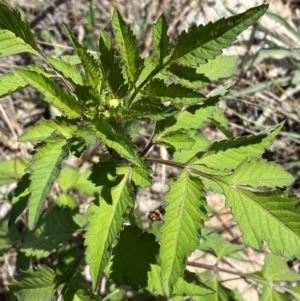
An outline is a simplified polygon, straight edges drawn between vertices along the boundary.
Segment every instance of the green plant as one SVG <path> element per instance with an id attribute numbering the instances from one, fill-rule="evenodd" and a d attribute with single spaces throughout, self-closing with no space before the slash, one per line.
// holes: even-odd
<path id="1" fill-rule="evenodd" d="M 257 135 L 233 138 L 212 143 L 198 131 L 211 122 L 230 136 L 226 120 L 217 104 L 233 83 L 228 84 L 205 95 L 199 90 L 212 82 L 208 75 L 196 71 L 214 69 L 217 62 L 224 63 L 220 51 L 232 43 L 240 32 L 247 28 L 266 12 L 267 5 L 255 7 L 239 15 L 202 26 L 194 27 L 178 36 L 170 49 L 166 18 L 162 15 L 153 27 L 153 55 L 141 60 L 132 32 L 117 10 L 113 14 L 112 24 L 120 58 L 116 56 L 110 36 L 101 30 L 98 56 L 94 56 L 79 44 L 65 25 L 65 31 L 76 52 L 77 56 L 64 56 L 59 59 L 45 55 L 37 46 L 26 22 L 22 20 L 18 12 L 0 4 L 0 52 L 2 57 L 22 52 L 29 52 L 44 59 L 49 64 L 47 68 L 37 65 L 20 68 L 0 77 L 0 95 L 4 96 L 29 86 L 41 92 L 49 103 L 60 110 L 63 115 L 52 120 L 40 122 L 18 138 L 20 142 L 29 141 L 37 143 L 29 162 L 19 162 L 15 173 L 20 176 L 23 164 L 28 165 L 14 192 L 8 232 L 6 223 L 2 223 L 3 253 L 13 245 L 19 247 L 21 259 L 18 267 L 23 269 L 9 287 L 20 300 L 51 300 L 57 290 L 60 300 L 100 300 L 85 284 L 80 272 L 84 258 L 90 266 L 93 289 L 97 288 L 103 273 L 118 285 L 125 284 L 136 290 L 141 289 L 162 296 L 181 300 L 186 294 L 196 300 L 241 300 L 242 296 L 225 288 L 211 271 L 197 275 L 185 270 L 187 258 L 197 246 L 221 259 L 234 254 L 244 247 L 233 245 L 204 227 L 207 216 L 205 190 L 224 193 L 226 197 L 226 205 L 230 207 L 243 233 L 244 242 L 260 250 L 265 239 L 273 253 L 289 258 L 300 257 L 299 199 L 276 188 L 292 184 L 294 178 L 279 166 L 261 159 L 261 155 L 279 132 L 283 124 L 276 125 Z M 137 187 L 146 187 L 152 184 L 150 162 L 172 166 L 180 170 L 178 177 L 169 182 L 170 190 L 165 194 L 166 211 L 161 229 L 156 237 L 144 229 L 135 206 L 134 198 Z M 282 258 L 269 254 L 262 272 L 242 276 L 263 285 L 262 301 L 272 297 L 279 300 L 288 296 L 273 288 L 273 281 L 296 282 L 300 277 L 290 270 Z M 92 170 L 82 174 L 76 169 L 67 169 L 60 174 L 62 162 L 72 154 L 78 157 L 83 153 L 87 144 L 95 144 L 97 140 L 101 140 L 108 152 Z M 155 122 L 153 134 L 144 148 L 139 151 L 131 139 L 129 130 L 138 121 Z M 77 200 L 67 192 L 74 188 L 96 197 L 89 205 L 87 215 L 79 213 Z M 64 193 L 56 201 L 57 205 L 41 213 L 45 199 L 57 178 Z M 150 158 L 149 153 L 153 145 L 166 145 L 172 160 Z M 14 225 L 25 208 L 28 208 L 27 219 L 22 219 L 29 228 L 22 237 Z M 30 266 L 53 253 L 57 254 L 58 262 L 50 267 L 41 264 L 34 268 Z M 283 290 L 299 300 L 298 289 L 281 286 Z M 84 237 L 84 247 L 77 246 Z M 218 266 L 210 267 L 218 272 Z M 83 71 L 76 66 L 83 65 Z M 8 173 L 7 180 L 13 176 Z"/>

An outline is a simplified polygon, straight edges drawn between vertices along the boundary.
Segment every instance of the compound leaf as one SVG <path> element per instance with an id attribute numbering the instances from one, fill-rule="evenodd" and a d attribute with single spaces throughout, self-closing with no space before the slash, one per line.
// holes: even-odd
<path id="1" fill-rule="evenodd" d="M 93 286 L 96 287 L 99 281 L 101 274 L 108 262 L 110 254 L 111 246 L 122 227 L 124 220 L 124 215 L 129 208 L 134 206 L 132 193 L 132 188 L 128 183 L 129 171 L 123 178 L 119 184 L 110 189 L 103 190 L 101 196 L 96 199 L 90 206 L 88 210 L 89 218 L 89 222 L 85 236 L 85 245 L 87 246 L 86 253 L 86 258 L 87 262 L 90 266 Z"/>
<path id="2" fill-rule="evenodd" d="M 0 57 L 3 57 L 23 52 L 29 52 L 39 56 L 41 52 L 35 42 L 32 32 L 30 30 L 29 25 L 27 20 L 22 20 L 21 16 L 18 10 L 12 8 L 0 2 Z"/>
<path id="3" fill-rule="evenodd" d="M 153 28 L 153 36 L 152 40 L 153 46 L 153 54 L 154 56 L 153 61 L 156 66 L 161 65 L 163 64 L 163 60 L 168 54 L 169 38 L 167 34 L 168 29 L 168 25 L 165 16 L 162 14 Z"/>
<path id="4" fill-rule="evenodd" d="M 36 89 L 43 94 L 46 100 L 55 107 L 61 111 L 67 116 L 71 118 L 76 118 L 81 117 L 82 113 L 82 109 L 77 99 L 71 93 L 67 93 L 63 90 L 57 85 L 49 79 L 43 75 L 33 71 L 23 70 L 19 69 L 18 72 L 22 77 L 28 84 Z"/>
<path id="5" fill-rule="evenodd" d="M 35 152 L 31 161 L 28 167 L 28 171 L 31 173 L 30 178 L 31 182 L 29 187 L 30 195 L 28 202 L 28 226 L 32 229 L 35 225 L 37 221 L 44 201 L 46 196 L 52 187 L 53 182 L 56 180 L 60 172 L 61 166 L 61 162 L 68 157 L 69 153 L 69 146 L 68 142 L 64 139 L 59 139 L 58 138 L 49 140 L 45 143 L 41 143 L 35 148 Z"/>
<path id="6" fill-rule="evenodd" d="M 53 270 L 52 270 L 46 266 L 39 265 L 38 269 L 33 269 L 26 271 L 20 273 L 16 278 L 10 285 L 11 290 L 20 300 L 25 301 L 40 300 L 47 301 L 51 301 L 56 289 L 63 282 L 63 278 L 60 276 L 55 274 Z"/>
<path id="7" fill-rule="evenodd" d="M 72 212 L 70 208 L 66 207 L 65 208 L 56 206 L 56 207 L 42 216 L 39 220 L 34 230 L 31 231 L 26 234 L 24 243 L 21 246 L 21 251 L 25 252 L 26 256 L 35 256 L 38 258 L 47 257 L 53 252 L 61 248 L 65 243 L 69 241 L 73 234 L 79 227 L 73 220 L 72 216 Z"/>
<path id="8" fill-rule="evenodd" d="M 293 176 L 284 170 L 284 168 L 271 162 L 263 160 L 254 159 L 250 161 L 244 161 L 236 168 L 232 174 L 219 178 L 231 185 L 249 186 L 254 188 L 265 187 L 273 188 L 287 186 L 292 184 L 294 180 Z"/>
<path id="9" fill-rule="evenodd" d="M 226 206 L 231 208 L 235 218 L 243 234 L 244 242 L 257 249 L 261 249 L 263 241 L 267 242 L 269 247 L 273 253 L 282 255 L 288 258 L 300 258 L 300 225 L 298 219 L 300 212 L 299 205 L 299 199 L 295 196 L 290 196 L 285 192 L 276 191 L 272 192 L 257 193 L 229 186 L 219 182 L 223 190 L 226 197 Z"/>
<path id="10" fill-rule="evenodd" d="M 124 21 L 119 11 L 115 9 L 113 14 L 112 23 L 113 28 L 116 42 L 120 52 L 122 58 L 124 62 L 128 77 L 131 82 L 136 82 L 137 79 L 141 71 L 141 66 L 142 68 L 143 61 L 139 55 L 139 50 L 137 46 L 135 38 L 132 31 L 128 25 Z"/>
<path id="11" fill-rule="evenodd" d="M 228 47 L 236 39 L 237 35 L 250 26 L 260 17 L 265 13 L 268 7 L 267 5 L 262 5 L 250 9 L 247 11 L 238 15 L 225 19 L 221 19 L 214 23 L 208 23 L 207 25 L 193 26 L 188 32 L 184 32 L 177 37 L 169 62 L 170 63 L 176 62 L 184 65 L 195 66 L 206 63 L 208 59 L 212 59 L 216 56 L 221 54 L 222 49 Z"/>
<path id="12" fill-rule="evenodd" d="M 161 250 L 160 255 L 162 262 L 162 268 L 161 275 L 163 288 L 167 296 L 171 296 L 171 287 L 175 284 L 179 277 L 183 274 L 185 261 L 192 251 L 194 251 L 198 243 L 200 227 L 203 227 L 206 217 L 204 191 L 201 190 L 202 184 L 198 179 L 191 176 L 187 170 L 183 170 L 176 181 L 170 181 L 170 189 L 166 194 L 165 200 L 168 204 L 164 218 L 164 223 L 162 227 L 161 243 Z"/>

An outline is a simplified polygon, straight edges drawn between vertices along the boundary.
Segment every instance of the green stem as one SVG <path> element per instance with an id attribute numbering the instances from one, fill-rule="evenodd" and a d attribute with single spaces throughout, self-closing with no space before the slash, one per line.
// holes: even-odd
<path id="1" fill-rule="evenodd" d="M 66 292 L 67 292 L 69 285 L 70 282 L 77 270 L 79 266 L 84 258 L 85 253 L 86 249 L 86 247 L 84 247 L 80 255 L 74 265 L 72 269 L 67 277 L 67 280 L 64 285 L 60 295 L 59 300 L 62 300 L 63 297 Z"/>

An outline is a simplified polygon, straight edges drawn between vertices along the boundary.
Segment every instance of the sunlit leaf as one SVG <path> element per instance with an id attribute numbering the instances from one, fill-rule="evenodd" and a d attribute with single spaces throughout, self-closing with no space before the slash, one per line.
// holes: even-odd
<path id="1" fill-rule="evenodd" d="M 62 161 L 68 157 L 69 153 L 69 148 L 68 144 L 66 140 L 57 138 L 58 139 L 49 140 L 44 144 L 40 144 L 35 148 L 35 152 L 32 160 L 27 170 L 31 173 L 30 178 L 31 182 L 29 188 L 30 194 L 28 202 L 28 226 L 32 229 L 35 225 L 37 221 L 43 204 L 45 200 L 46 196 L 52 187 L 53 182 L 56 180 L 60 172 L 61 166 Z"/>
<path id="2" fill-rule="evenodd" d="M 49 256 L 53 252 L 57 250 L 63 246 L 72 236 L 74 232 L 78 229 L 78 225 L 73 221 L 71 208 L 66 207 L 64 208 L 55 206 L 56 207 L 42 216 L 39 220 L 34 230 L 31 231 L 26 234 L 24 242 L 21 246 L 21 251 L 25 252 L 27 256 L 31 255 L 40 258 Z"/>
<path id="3" fill-rule="evenodd" d="M 172 291 L 172 287 L 183 273 L 185 261 L 198 244 L 199 229 L 204 226 L 204 221 L 206 218 L 204 191 L 201 190 L 202 184 L 198 179 L 192 177 L 187 170 L 183 170 L 176 181 L 170 181 L 170 189 L 166 195 L 165 200 L 168 204 L 166 208 L 166 213 L 164 216 L 164 222 L 162 229 L 161 242 L 162 240 L 160 255 L 162 262 L 162 270 L 161 274 L 162 280 L 162 285 L 166 295 L 170 296 Z"/>
<path id="4" fill-rule="evenodd" d="M 138 48 L 136 42 L 135 38 L 130 28 L 124 21 L 121 15 L 118 10 L 115 10 L 113 16 L 112 20 L 112 24 L 115 36 L 115 39 L 119 49 L 120 53 L 125 64 L 126 70 L 130 81 L 135 82 L 140 74 L 143 61 L 140 57 Z"/>
<path id="5" fill-rule="evenodd" d="M 119 184 L 110 189 L 103 190 L 101 196 L 91 203 L 88 210 L 89 218 L 89 222 L 85 236 L 85 245 L 87 246 L 86 253 L 86 258 L 87 262 L 90 266 L 93 285 L 95 288 L 98 283 L 101 275 L 108 261 L 112 244 L 122 227 L 124 220 L 124 214 L 129 208 L 134 206 L 132 192 L 132 188 L 128 183 L 129 171 Z"/>
<path id="6" fill-rule="evenodd" d="M 29 301 L 36 300 L 51 301 L 57 287 L 64 281 L 63 277 L 55 274 L 53 270 L 45 266 L 39 265 L 38 269 L 28 270 L 20 273 L 10 285 L 11 291 L 22 301 Z"/>

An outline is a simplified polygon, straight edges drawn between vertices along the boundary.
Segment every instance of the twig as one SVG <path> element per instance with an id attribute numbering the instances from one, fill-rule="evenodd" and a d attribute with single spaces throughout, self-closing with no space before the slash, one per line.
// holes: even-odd
<path id="1" fill-rule="evenodd" d="M 222 268 L 221 268 L 217 265 L 208 265 L 203 263 L 199 263 L 188 261 L 187 264 L 188 266 L 199 267 L 197 268 L 202 268 L 214 271 L 215 273 L 222 272 L 239 276 L 244 279 L 248 278 L 251 279 L 252 279 L 251 275 L 249 275 L 236 271 L 226 269 Z"/>

